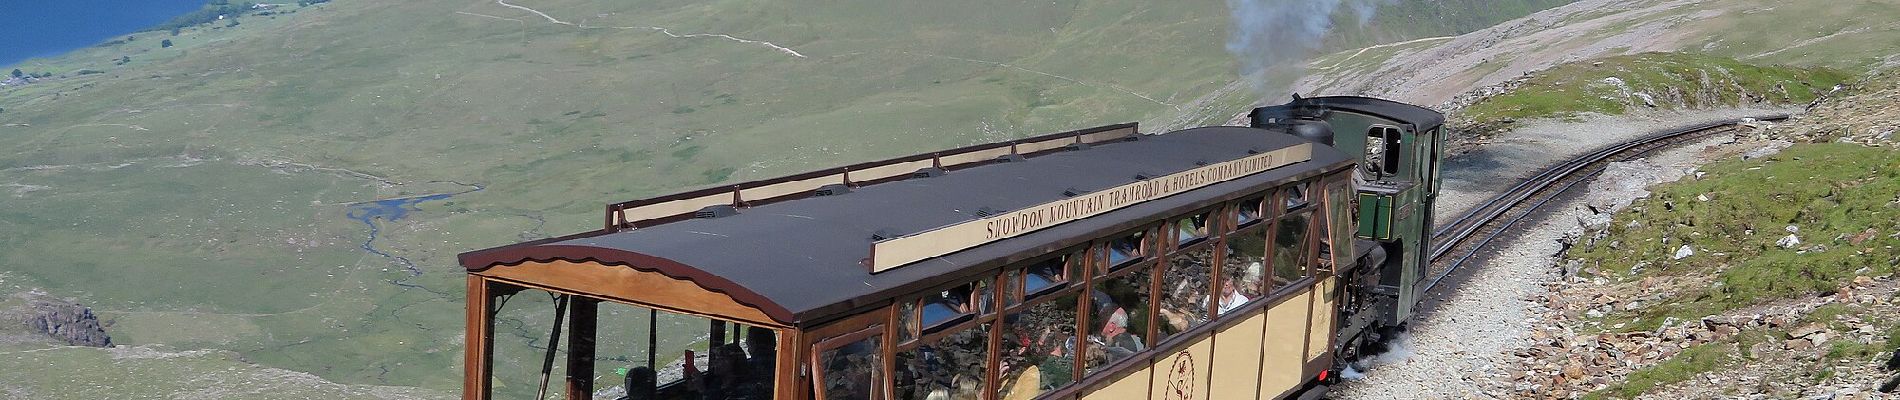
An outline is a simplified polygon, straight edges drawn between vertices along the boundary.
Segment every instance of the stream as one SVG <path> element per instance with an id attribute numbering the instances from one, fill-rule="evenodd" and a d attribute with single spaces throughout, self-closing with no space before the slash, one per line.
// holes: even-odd
<path id="1" fill-rule="evenodd" d="M 447 182 L 471 187 L 461 192 L 430 194 L 353 203 L 347 205 L 346 217 L 364 224 L 368 227 L 367 239 L 358 246 L 366 252 L 386 258 L 403 267 L 409 275 L 405 278 L 391 280 L 390 283 L 399 286 L 434 291 L 416 284 L 408 282 L 409 278 L 420 276 L 424 271 L 410 259 L 376 248 L 375 243 L 380 233 L 380 227 L 377 221 L 397 221 L 421 211 L 417 206 L 424 202 L 444 200 L 459 195 L 481 191 L 484 187 L 478 184 L 468 184 L 456 182 Z"/>

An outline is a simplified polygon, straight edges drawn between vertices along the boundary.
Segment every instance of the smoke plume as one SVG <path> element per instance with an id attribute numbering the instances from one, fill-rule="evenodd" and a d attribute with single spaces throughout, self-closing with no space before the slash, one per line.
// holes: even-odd
<path id="1" fill-rule="evenodd" d="M 1363 25 L 1371 19 L 1379 6 L 1391 3 L 1396 0 L 1227 0 L 1233 22 L 1226 49 L 1239 60 L 1241 77 L 1251 80 L 1257 93 L 1267 94 L 1268 72 L 1304 61 L 1321 46 L 1326 36 L 1334 27 L 1334 14 L 1344 8 L 1350 9 L 1359 24 Z"/>

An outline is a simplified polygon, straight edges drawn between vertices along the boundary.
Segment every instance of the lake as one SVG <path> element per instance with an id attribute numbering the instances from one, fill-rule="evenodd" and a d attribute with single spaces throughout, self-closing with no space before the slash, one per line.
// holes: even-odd
<path id="1" fill-rule="evenodd" d="M 29 58 L 59 55 L 75 49 L 87 47 L 130 33 L 141 31 L 203 6 L 207 0 L 0 0 L 0 66 L 9 66 Z"/>

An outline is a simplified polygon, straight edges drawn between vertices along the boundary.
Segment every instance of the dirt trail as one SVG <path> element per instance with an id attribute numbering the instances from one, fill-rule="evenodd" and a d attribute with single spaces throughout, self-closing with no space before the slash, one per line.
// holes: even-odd
<path id="1" fill-rule="evenodd" d="M 672 38 L 717 38 L 747 44 L 764 46 L 785 54 L 800 58 L 807 58 L 807 56 L 793 49 L 765 41 L 741 38 L 726 34 L 712 33 L 698 33 L 676 34 L 669 28 L 653 26 L 595 26 L 561 20 L 541 11 L 524 6 L 509 3 L 504 0 L 495 0 L 496 5 L 516 9 L 534 14 L 553 24 L 564 25 L 585 29 L 647 30 L 657 32 Z M 506 18 L 480 14 L 460 12 L 461 14 L 498 19 L 520 21 L 510 18 Z"/>

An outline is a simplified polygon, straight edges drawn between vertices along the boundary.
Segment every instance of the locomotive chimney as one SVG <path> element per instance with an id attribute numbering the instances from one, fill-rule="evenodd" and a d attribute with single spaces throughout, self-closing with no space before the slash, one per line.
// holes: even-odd
<path id="1" fill-rule="evenodd" d="M 1334 145 L 1334 132 L 1329 122 L 1325 120 L 1326 111 L 1324 107 L 1314 104 L 1295 93 L 1291 102 L 1282 106 L 1256 108 L 1251 114 L 1251 127 L 1267 129 L 1281 129 L 1289 134 L 1329 146 Z"/>

